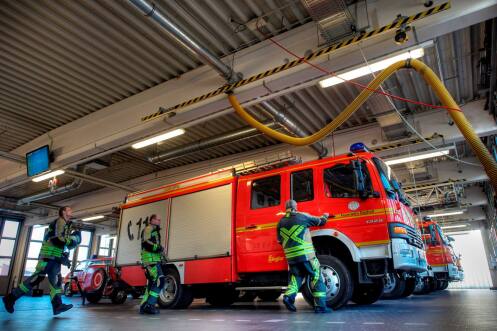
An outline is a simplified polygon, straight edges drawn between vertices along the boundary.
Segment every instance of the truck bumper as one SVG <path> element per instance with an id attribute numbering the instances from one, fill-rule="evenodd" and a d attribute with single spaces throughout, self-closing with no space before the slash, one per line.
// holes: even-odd
<path id="1" fill-rule="evenodd" d="M 434 272 L 431 270 L 429 269 L 425 271 L 418 274 L 420 276 L 418 277 L 425 278 L 433 278 L 434 276 Z"/>
<path id="2" fill-rule="evenodd" d="M 392 249 L 392 253 L 394 269 L 397 270 L 411 271 L 422 272 L 427 271 L 427 263 L 426 256 L 424 250 L 418 248 L 407 243 L 406 240 L 399 238 L 392 238 L 391 243 Z"/>
<path id="3" fill-rule="evenodd" d="M 438 266 L 432 266 L 432 269 L 434 273 L 448 273 L 448 269 L 447 265 L 440 265 Z"/>

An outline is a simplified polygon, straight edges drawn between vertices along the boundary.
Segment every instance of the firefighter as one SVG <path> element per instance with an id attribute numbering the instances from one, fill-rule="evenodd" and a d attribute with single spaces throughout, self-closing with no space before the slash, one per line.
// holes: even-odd
<path id="1" fill-rule="evenodd" d="M 279 222 L 277 228 L 277 237 L 278 241 L 283 247 L 289 267 L 289 281 L 288 288 L 283 297 L 283 302 L 289 311 L 296 312 L 295 299 L 304 278 L 309 281 L 311 290 L 314 297 L 314 309 L 315 313 L 326 313 L 332 311 L 326 305 L 326 288 L 324 284 L 320 269 L 320 265 L 315 253 L 309 229 L 309 227 L 316 226 L 322 226 L 326 224 L 329 214 L 325 213 L 320 217 L 311 216 L 305 213 L 301 213 L 297 211 L 297 202 L 289 199 L 286 203 L 286 214 Z"/>
<path id="2" fill-rule="evenodd" d="M 7 312 L 13 313 L 15 301 L 29 292 L 47 276 L 49 284 L 51 301 L 54 316 L 73 308 L 73 304 L 63 304 L 61 298 L 62 290 L 61 285 L 62 281 L 61 270 L 61 265 L 64 261 L 68 261 L 65 249 L 72 249 L 81 243 L 81 235 L 80 231 L 73 231 L 70 219 L 72 215 L 72 209 L 68 206 L 59 208 L 59 217 L 49 225 L 45 233 L 41 248 L 37 265 L 34 273 L 9 294 L 3 298 L 4 305 Z"/>
<path id="3" fill-rule="evenodd" d="M 143 233 L 141 245 L 142 249 L 141 254 L 142 263 L 145 269 L 147 280 L 147 287 L 140 306 L 140 314 L 157 314 L 160 312 L 156 307 L 158 297 L 165 284 L 165 278 L 162 271 L 163 253 L 163 246 L 161 245 L 160 226 L 161 220 L 154 214 L 149 217 L 149 223 L 145 228 Z"/>

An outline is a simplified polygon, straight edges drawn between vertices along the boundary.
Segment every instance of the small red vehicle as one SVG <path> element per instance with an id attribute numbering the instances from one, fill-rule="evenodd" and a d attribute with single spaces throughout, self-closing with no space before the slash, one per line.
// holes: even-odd
<path id="1" fill-rule="evenodd" d="M 143 293 L 144 287 L 137 285 L 146 283 L 144 273 L 140 266 L 127 267 L 123 270 L 112 266 L 112 258 L 96 258 L 79 262 L 72 271 L 65 276 L 63 281 L 64 287 L 64 295 L 71 296 L 77 293 L 83 292 L 84 297 L 91 303 L 97 303 L 104 297 L 109 297 L 114 304 L 121 304 L 126 301 L 128 294 L 132 294 L 133 298 L 137 298 Z"/>

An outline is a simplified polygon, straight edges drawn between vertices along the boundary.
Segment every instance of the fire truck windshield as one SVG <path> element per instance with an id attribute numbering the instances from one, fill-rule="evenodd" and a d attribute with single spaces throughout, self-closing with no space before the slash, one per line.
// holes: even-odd
<path id="1" fill-rule="evenodd" d="M 406 205 L 409 205 L 404 192 L 402 188 L 396 178 L 391 168 L 380 159 L 373 156 L 373 162 L 379 173 L 381 180 L 383 186 L 387 195 L 391 199 L 395 199 L 397 193 L 401 202 Z"/>
<path id="2" fill-rule="evenodd" d="M 354 172 L 354 167 L 352 163 L 340 163 L 324 170 L 324 175 L 325 193 L 328 198 L 355 198 L 360 197 L 360 191 L 358 190 L 357 177 Z M 369 195 L 372 191 L 371 178 L 364 160 L 361 164 L 360 170 L 364 181 L 364 190 Z"/>

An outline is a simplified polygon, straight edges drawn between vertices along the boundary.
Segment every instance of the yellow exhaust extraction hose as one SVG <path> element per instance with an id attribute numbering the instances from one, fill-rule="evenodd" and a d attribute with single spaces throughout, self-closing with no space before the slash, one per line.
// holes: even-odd
<path id="1" fill-rule="evenodd" d="M 238 115 L 250 125 L 272 138 L 285 143 L 298 146 L 303 146 L 312 144 L 322 139 L 335 130 L 347 120 L 388 77 L 398 70 L 404 68 L 413 68 L 420 73 L 427 83 L 434 91 L 444 106 L 449 107 L 448 112 L 470 146 L 479 159 L 492 183 L 493 187 L 497 190 L 497 163 L 490 154 L 488 150 L 477 135 L 462 111 L 458 110 L 459 107 L 438 77 L 429 67 L 422 62 L 416 59 L 410 59 L 396 62 L 381 72 L 347 107 L 334 119 L 324 127 L 313 134 L 306 137 L 295 137 L 285 134 L 279 132 L 266 126 L 257 120 L 246 111 L 242 107 L 234 94 L 230 94 L 228 98 L 232 106 Z"/>

